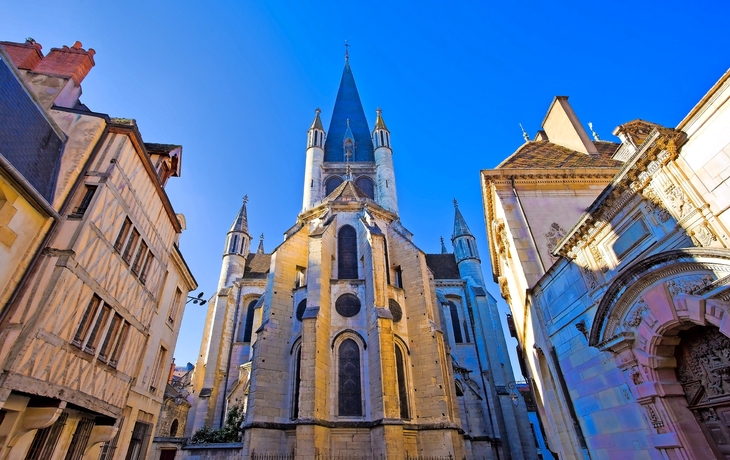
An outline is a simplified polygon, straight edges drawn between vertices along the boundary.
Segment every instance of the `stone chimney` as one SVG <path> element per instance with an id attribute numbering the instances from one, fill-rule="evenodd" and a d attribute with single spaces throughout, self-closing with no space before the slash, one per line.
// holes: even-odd
<path id="1" fill-rule="evenodd" d="M 81 42 L 76 41 L 72 47 L 64 46 L 61 48 L 52 48 L 50 52 L 31 70 L 35 71 L 33 72 L 71 77 L 78 86 L 80 84 L 95 64 L 93 57 L 96 51 L 91 48 L 87 51 L 82 48 Z"/>
<path id="2" fill-rule="evenodd" d="M 31 39 L 27 39 L 25 43 L 17 43 L 0 41 L 0 46 L 1 44 L 13 62 L 18 69 L 32 70 L 43 60 L 42 46 Z"/>

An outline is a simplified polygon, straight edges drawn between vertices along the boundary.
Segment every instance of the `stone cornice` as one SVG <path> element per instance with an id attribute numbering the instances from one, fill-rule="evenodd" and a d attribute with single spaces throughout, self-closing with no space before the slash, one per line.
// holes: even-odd
<path id="1" fill-rule="evenodd" d="M 686 136 L 683 132 L 668 128 L 659 128 L 652 131 L 635 155 L 623 167 L 599 196 L 594 201 L 578 222 L 556 246 L 552 254 L 556 256 L 571 257 L 573 250 L 584 241 L 590 240 L 601 227 L 606 224 L 622 210 L 627 203 L 647 186 L 651 179 L 651 175 L 648 171 L 650 167 L 657 169 L 676 159 L 681 147 L 686 140 Z"/>

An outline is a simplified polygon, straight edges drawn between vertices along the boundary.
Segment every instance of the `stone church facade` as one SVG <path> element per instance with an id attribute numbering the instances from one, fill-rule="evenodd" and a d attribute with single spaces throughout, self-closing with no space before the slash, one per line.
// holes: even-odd
<path id="1" fill-rule="evenodd" d="M 269 254 L 264 251 L 262 240 L 252 253 L 246 200 L 226 237 L 218 292 L 210 302 L 200 354 L 193 379 L 194 395 L 186 436 L 205 426 L 219 428 L 229 407 L 239 404 L 246 410 L 241 459 L 256 454 L 294 454 L 298 460 L 349 454 L 353 458 L 400 459 L 422 455 L 475 459 L 536 459 L 537 455 L 523 399 L 517 391 L 495 300 L 486 291 L 476 242 L 457 206 L 454 220 L 453 253 L 426 254 L 413 243 L 412 234 L 400 223 L 390 133 L 378 108 L 373 131 L 369 127 L 347 58 L 328 132 L 323 129 L 319 108 L 308 132 L 302 210 L 281 244 Z"/>
<path id="2" fill-rule="evenodd" d="M 555 98 L 535 139 L 529 140 L 495 169 L 482 171 L 482 188 L 493 275 L 511 309 L 517 336 L 546 431 L 548 446 L 560 459 L 730 459 L 730 239 L 730 71 L 719 80 L 675 129 L 637 119 L 618 126 L 614 132 L 620 143 L 607 142 L 588 135 L 564 96 Z"/>

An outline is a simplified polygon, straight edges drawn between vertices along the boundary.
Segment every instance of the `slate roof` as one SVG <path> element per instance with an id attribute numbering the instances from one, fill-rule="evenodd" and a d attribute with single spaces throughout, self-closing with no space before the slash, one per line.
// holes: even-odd
<path id="1" fill-rule="evenodd" d="M 32 98 L 28 95 L 10 67 L 11 64 L 0 58 L 0 152 L 48 202 L 52 202 L 57 178 L 58 168 L 64 140 L 58 135 Z"/>
<path id="2" fill-rule="evenodd" d="M 431 269 L 434 274 L 434 279 L 461 279 L 460 275 L 454 254 L 426 254 L 426 260 L 427 266 Z"/>
<path id="3" fill-rule="evenodd" d="M 246 279 L 265 279 L 269 272 L 271 258 L 270 254 L 249 253 L 247 257 L 247 261 L 243 278 Z"/>
<path id="4" fill-rule="evenodd" d="M 359 162 L 374 162 L 374 154 L 371 133 L 361 102 L 350 66 L 346 60 L 329 128 L 326 134 L 324 162 L 345 162 L 343 144 L 347 127 L 347 119 L 355 139 L 355 148 L 354 157 L 350 161 Z"/>
<path id="5" fill-rule="evenodd" d="M 573 168 L 619 168 L 623 163 L 611 158 L 621 144 L 604 141 L 597 141 L 593 143 L 600 154 L 590 155 L 561 146 L 548 141 L 532 141 L 524 144 L 513 154 L 494 169 L 550 169 Z"/>

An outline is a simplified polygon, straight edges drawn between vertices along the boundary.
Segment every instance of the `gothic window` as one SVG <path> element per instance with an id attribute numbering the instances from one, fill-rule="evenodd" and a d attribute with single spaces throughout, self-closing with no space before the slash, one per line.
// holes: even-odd
<path id="1" fill-rule="evenodd" d="M 297 306 L 296 311 L 296 316 L 297 320 L 301 322 L 306 309 L 307 304 L 306 299 L 302 299 Z"/>
<path id="2" fill-rule="evenodd" d="M 390 310 L 393 317 L 393 321 L 397 323 L 401 320 L 403 315 L 401 306 L 398 303 L 398 302 L 393 299 L 389 299 L 389 310 Z"/>
<path id="3" fill-rule="evenodd" d="M 338 361 L 339 367 L 338 398 L 338 415 L 343 416 L 362 416 L 361 378 L 360 359 L 360 351 L 358 346 L 353 339 L 345 339 L 339 347 Z"/>
<path id="4" fill-rule="evenodd" d="M 357 243 L 357 238 L 355 229 L 352 226 L 346 225 L 339 230 L 338 237 L 338 279 L 358 279 Z"/>
<path id="5" fill-rule="evenodd" d="M 362 176 L 355 180 L 355 185 L 371 199 L 374 199 L 374 185 L 373 180 L 366 176 Z"/>
<path id="6" fill-rule="evenodd" d="M 237 246 L 238 240 L 238 235 L 232 235 L 231 240 L 230 238 L 230 243 L 228 251 L 230 253 L 236 253 Z"/>
<path id="7" fill-rule="evenodd" d="M 455 343 L 463 343 L 463 339 L 462 334 L 458 312 L 458 309 L 456 305 L 453 301 L 448 301 L 448 303 L 454 335 L 454 339 Z"/>
<path id="8" fill-rule="evenodd" d="M 179 425 L 179 423 L 177 419 L 174 419 L 170 427 L 170 434 L 169 432 L 170 437 L 176 437 Z"/>
<path id="9" fill-rule="evenodd" d="M 326 180 L 325 185 L 325 196 L 327 196 L 331 194 L 340 184 L 342 184 L 343 180 L 341 177 L 337 176 L 331 176 Z"/>
<path id="10" fill-rule="evenodd" d="M 350 294 L 344 294 L 337 299 L 335 304 L 336 310 L 341 316 L 346 317 L 352 317 L 356 315 L 360 312 L 361 307 L 361 303 L 357 296 Z"/>
<path id="11" fill-rule="evenodd" d="M 259 299 L 253 299 L 248 305 L 246 312 L 246 318 L 243 330 L 242 339 L 243 342 L 251 342 L 253 323 L 254 315 L 255 311 L 254 308 Z"/>
<path id="12" fill-rule="evenodd" d="M 293 403 L 292 406 L 292 414 L 291 419 L 294 420 L 299 418 L 299 401 L 301 378 L 301 346 L 297 348 L 294 373 Z"/>
<path id="13" fill-rule="evenodd" d="M 409 412 L 406 379 L 403 353 L 400 347 L 396 344 L 395 349 L 397 380 L 400 408 L 400 417 L 403 419 L 410 419 Z"/>

